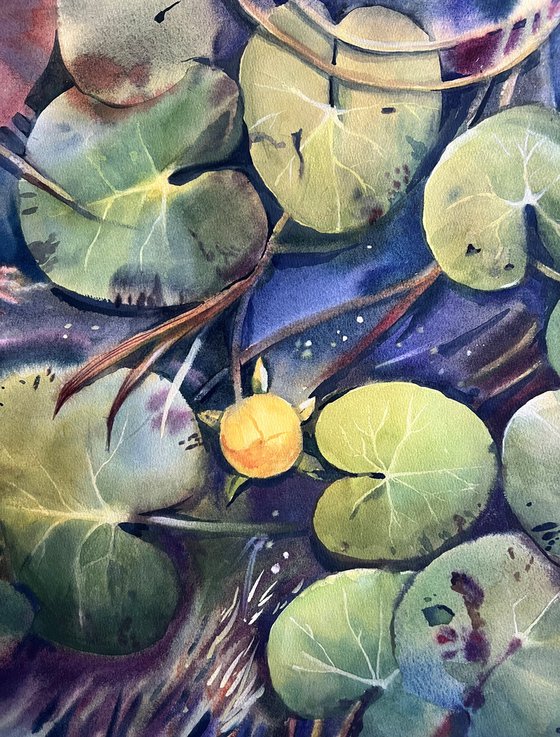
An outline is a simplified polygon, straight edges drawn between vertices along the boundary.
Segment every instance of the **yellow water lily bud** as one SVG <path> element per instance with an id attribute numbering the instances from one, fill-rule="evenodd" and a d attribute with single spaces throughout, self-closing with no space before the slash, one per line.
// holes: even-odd
<path id="1" fill-rule="evenodd" d="M 302 452 L 303 442 L 300 417 L 297 412 L 288 402 L 274 394 L 255 394 L 231 406 L 224 412 L 220 427 L 220 443 L 224 457 L 238 473 L 253 478 L 266 478 L 278 475 L 290 469 Z"/>

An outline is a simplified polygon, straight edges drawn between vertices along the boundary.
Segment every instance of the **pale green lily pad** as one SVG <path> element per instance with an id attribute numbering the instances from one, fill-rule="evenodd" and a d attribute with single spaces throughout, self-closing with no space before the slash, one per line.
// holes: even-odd
<path id="1" fill-rule="evenodd" d="M 406 690 L 446 708 L 467 708 L 471 717 L 470 735 L 500 737 L 552 737 L 560 723 L 560 705 L 557 696 L 560 677 L 558 628 L 560 624 L 560 573 L 537 549 L 526 536 L 518 533 L 487 536 L 460 546 L 442 555 L 417 576 L 405 594 L 395 614 L 396 653 Z M 436 624 L 426 611 L 436 606 L 448 608 L 452 619 L 446 624 Z"/>
<path id="2" fill-rule="evenodd" d="M 203 492 L 207 460 L 204 449 L 198 443 L 186 442 L 199 432 L 195 417 L 181 396 L 176 396 L 167 416 L 165 431 L 161 433 L 162 410 L 171 384 L 153 374 L 127 399 L 116 419 L 111 449 L 106 448 L 106 416 L 126 371 L 117 372 L 87 387 L 69 402 L 53 420 L 53 411 L 61 380 L 45 370 L 28 375 L 6 378 L 0 390 L 0 484 L 3 500 L 0 516 L 14 578 L 32 589 L 40 604 L 34 627 L 42 635 L 70 647 L 102 653 L 121 654 L 144 648 L 162 637 L 176 608 L 179 595 L 177 577 L 170 559 L 156 547 L 124 531 L 118 524 L 137 520 L 140 513 L 172 505 Z"/>
<path id="3" fill-rule="evenodd" d="M 533 398 L 516 412 L 506 427 L 503 443 L 504 492 L 508 501 L 524 528 L 540 547 L 556 562 L 560 563 L 560 490 L 559 486 L 560 468 L 560 391 L 550 391 Z"/>
<path id="4" fill-rule="evenodd" d="M 395 603 L 410 575 L 357 569 L 329 576 L 313 584 L 296 598 L 280 614 L 272 627 L 267 650 L 269 668 L 273 686 L 289 709 L 303 717 L 318 718 L 346 709 L 368 691 L 377 690 L 379 696 L 399 675 L 392 649 L 390 627 Z"/>
<path id="5" fill-rule="evenodd" d="M 58 97 L 40 116 L 28 140 L 27 159 L 43 173 L 64 188 L 76 201 L 102 220 L 89 219 L 26 182 L 20 182 L 20 217 L 24 236 L 39 265 L 56 285 L 88 297 L 141 306 L 159 306 L 200 301 L 248 273 L 262 254 L 267 234 L 267 219 L 257 193 L 243 173 L 227 169 L 200 173 L 200 169 L 221 161 L 237 146 L 240 134 L 237 85 L 222 72 L 192 62 L 183 80 L 166 94 L 149 103 L 125 109 L 115 109 L 98 102 L 73 89 Z M 197 173 L 182 186 L 170 184 L 169 176 L 183 167 L 195 168 Z"/>
<path id="6" fill-rule="evenodd" d="M 438 262 L 449 277 L 465 285 L 482 290 L 502 289 L 518 284 L 525 275 L 528 259 L 528 235 L 525 220 L 525 208 L 530 205 L 535 209 L 539 233 L 556 266 L 560 265 L 560 137 L 560 116 L 554 111 L 537 106 L 523 106 L 502 111 L 460 136 L 449 145 L 428 180 L 426 187 L 423 221 L 428 243 Z"/>
<path id="7" fill-rule="evenodd" d="M 400 198 L 425 155 L 437 138 L 441 107 L 441 94 L 360 87 L 330 78 L 258 30 L 248 44 L 241 62 L 240 81 L 244 96 L 245 118 L 249 131 L 252 161 L 267 186 L 294 220 L 323 233 L 339 233 L 363 227 L 376 221 Z M 385 57 L 366 56 L 339 42 L 335 49 L 333 39 L 307 23 L 291 4 L 287 3 L 272 12 L 271 19 L 278 27 L 312 50 L 323 61 L 330 62 L 334 58 L 339 68 L 371 75 L 384 80 L 416 82 L 440 78 L 438 54 L 424 54 L 413 63 L 401 56 Z M 339 25 L 340 31 L 383 40 L 421 41 L 427 38 L 425 33 L 406 16 L 379 6 L 352 10 Z"/>
<path id="8" fill-rule="evenodd" d="M 490 434 L 482 422 L 470 409 L 434 390 L 403 382 L 391 382 L 366 385 L 351 391 L 324 408 L 317 422 L 316 438 L 320 452 L 335 468 L 352 475 L 335 481 L 319 499 L 314 518 L 314 528 L 323 546 L 340 558 L 370 562 L 408 560 L 431 555 L 466 529 L 484 508 L 496 478 L 496 462 Z"/>

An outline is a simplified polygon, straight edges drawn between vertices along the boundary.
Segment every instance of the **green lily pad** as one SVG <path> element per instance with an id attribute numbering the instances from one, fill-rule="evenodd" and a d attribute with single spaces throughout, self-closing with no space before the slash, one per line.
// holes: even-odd
<path id="1" fill-rule="evenodd" d="M 556 373 L 560 373 L 560 301 L 553 310 L 550 316 L 546 332 L 546 343 L 548 359 Z"/>
<path id="2" fill-rule="evenodd" d="M 382 697 L 367 708 L 363 716 L 363 726 L 360 733 L 361 737 L 466 737 L 468 725 L 468 717 L 464 712 L 454 713 L 448 711 L 406 692 L 402 685 L 402 680 L 400 673 Z"/>
<path id="3" fill-rule="evenodd" d="M 115 109 L 98 102 L 73 89 L 58 97 L 39 117 L 28 141 L 27 158 L 44 174 L 64 188 L 74 199 L 101 220 L 88 218 L 26 182 L 20 182 L 20 217 L 24 236 L 39 265 L 56 285 L 88 297 L 143 306 L 158 306 L 199 301 L 248 273 L 262 254 L 267 234 L 267 221 L 260 199 L 245 175 L 233 170 L 202 171 L 230 154 L 240 139 L 237 85 L 222 72 L 192 62 L 182 82 L 156 100 L 133 108 Z M 169 176 L 185 166 L 197 172 L 182 186 L 169 183 Z"/>
<path id="4" fill-rule="evenodd" d="M 121 654 L 145 648 L 163 635 L 176 608 L 179 594 L 177 577 L 170 559 L 157 548 L 120 528 L 120 523 L 138 521 L 140 513 L 168 506 L 203 491 L 207 458 L 199 444 L 185 442 L 200 431 L 193 413 L 180 395 L 174 398 L 162 436 L 160 419 L 170 383 L 152 374 L 126 401 L 116 419 L 112 447 L 107 451 L 105 418 L 126 371 L 122 370 L 98 381 L 81 392 L 53 419 L 54 404 L 62 383 L 53 373 L 42 371 L 23 376 L 15 375 L 3 381 L 0 391 L 0 487 L 4 501 L 0 513 L 10 562 L 16 580 L 30 587 L 41 605 L 34 626 L 41 635 L 70 647 L 102 653 Z"/>
<path id="5" fill-rule="evenodd" d="M 410 575 L 357 569 L 329 576 L 313 584 L 294 599 L 273 624 L 268 645 L 268 663 L 273 686 L 289 709 L 302 717 L 319 718 L 346 709 L 368 691 L 375 690 L 380 694 L 389 686 L 399 673 L 393 654 L 390 629 L 395 603 Z"/>
<path id="6" fill-rule="evenodd" d="M 496 461 L 489 432 L 481 421 L 470 409 L 434 390 L 403 382 L 369 384 L 353 390 L 325 407 L 317 421 L 316 438 L 320 452 L 336 468 L 350 474 L 330 485 L 318 502 L 314 518 L 314 528 L 322 544 L 330 551 L 344 560 L 377 561 L 408 560 L 431 555 L 467 528 L 485 505 L 496 478 Z"/>
<path id="7" fill-rule="evenodd" d="M 528 258 L 528 237 L 525 215 L 526 206 L 534 206 L 540 238 L 558 267 L 560 263 L 560 179 L 557 174 L 560 164 L 560 116 L 554 111 L 537 106 L 523 106 L 505 110 L 484 121 L 451 143 L 434 169 L 426 185 L 423 217 L 427 240 L 434 255 L 446 274 L 456 281 L 476 289 L 489 290 L 508 288 L 519 283 L 525 275 Z"/>
<path id="8" fill-rule="evenodd" d="M 467 708 L 472 721 L 469 735 L 488 737 L 552 736 L 560 723 L 560 705 L 557 698 L 560 669 L 558 630 L 560 623 L 560 573 L 523 534 L 502 534 L 487 536 L 460 546 L 442 555 L 417 576 L 405 594 L 395 614 L 396 654 L 407 690 L 444 708 Z M 447 625 L 430 624 L 424 609 L 435 604 L 448 607 L 453 613 L 453 620 Z"/>
<path id="9" fill-rule="evenodd" d="M 256 31 L 249 43 L 241 60 L 240 81 L 244 96 L 245 118 L 249 131 L 252 160 L 266 185 L 294 220 L 323 233 L 339 233 L 363 227 L 376 221 L 400 198 L 437 135 L 441 108 L 441 94 L 358 87 L 333 78 L 313 67 L 260 31 Z M 289 2 L 273 11 L 270 18 L 279 28 L 310 49 L 323 61 L 329 63 L 334 59 L 338 68 L 389 81 L 423 82 L 440 78 L 438 54 L 424 54 L 412 64 L 407 58 L 366 55 L 332 39 L 306 21 Z M 401 14 L 379 6 L 352 10 L 339 25 L 340 32 L 383 40 L 422 41 L 428 37 L 413 21 Z"/>
<path id="10" fill-rule="evenodd" d="M 560 492 L 558 481 L 560 474 L 560 391 L 550 391 L 533 398 L 514 414 L 505 431 L 503 445 L 503 462 L 504 490 L 507 500 L 525 529 L 542 549 L 556 562 L 560 563 Z"/>
<path id="11" fill-rule="evenodd" d="M 6 581 L 0 579 L 0 663 L 12 654 L 17 645 L 30 629 L 34 614 L 31 604 L 25 596 Z"/>

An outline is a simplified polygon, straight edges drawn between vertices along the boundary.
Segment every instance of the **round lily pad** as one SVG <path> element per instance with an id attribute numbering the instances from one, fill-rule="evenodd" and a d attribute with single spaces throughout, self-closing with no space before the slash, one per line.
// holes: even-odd
<path id="1" fill-rule="evenodd" d="M 557 175 L 560 164 L 560 116 L 556 111 L 533 105 L 507 109 L 487 119 L 452 142 L 433 171 L 426 185 L 423 221 L 429 246 L 446 274 L 456 281 L 476 289 L 487 290 L 503 289 L 518 284 L 525 275 L 528 258 L 528 231 L 524 213 L 528 206 L 534 208 L 540 237 L 556 266 L 560 266 L 560 180 Z"/>
<path id="2" fill-rule="evenodd" d="M 484 508 L 496 478 L 496 463 L 491 436 L 482 421 L 467 407 L 446 397 L 438 391 L 403 382 L 369 384 L 353 390 L 323 408 L 317 423 L 316 438 L 320 452 L 336 468 L 349 474 L 330 485 L 318 502 L 314 518 L 314 528 L 322 544 L 331 552 L 346 561 L 402 561 L 431 555 L 465 530 Z"/>
<path id="3" fill-rule="evenodd" d="M 503 464 L 504 490 L 507 500 L 525 529 L 535 542 L 554 560 L 560 564 L 560 491 L 558 483 L 560 472 L 560 391 L 550 391 L 533 398 L 514 414 L 506 428 L 503 444 Z"/>
<path id="4" fill-rule="evenodd" d="M 548 359 L 554 369 L 558 373 L 560 373 L 560 301 L 553 310 L 550 316 L 546 332 L 546 343 Z"/>
<path id="5" fill-rule="evenodd" d="M 14 578 L 31 589 L 41 605 L 33 626 L 41 635 L 73 648 L 117 655 L 145 648 L 163 635 L 179 601 L 178 579 L 170 559 L 153 545 L 121 529 L 120 523 L 139 521 L 140 513 L 175 504 L 191 494 L 199 494 L 204 483 L 207 459 L 200 442 L 192 443 L 193 437 L 200 438 L 196 418 L 181 396 L 174 397 L 162 435 L 162 412 L 171 384 L 153 374 L 127 399 L 117 417 L 110 449 L 106 449 L 106 417 L 125 370 L 101 379 L 77 394 L 53 420 L 53 410 L 62 381 L 50 371 L 41 370 L 29 375 L 15 375 L 4 380 L 0 389 L 0 488 L 3 496 L 0 516 Z"/>
<path id="6" fill-rule="evenodd" d="M 405 689 L 444 708 L 466 708 L 472 721 L 469 735 L 484 737 L 552 736 L 560 722 L 560 707 L 557 697 L 560 676 L 558 630 L 560 623 L 560 573 L 524 534 L 502 534 L 487 536 L 460 546 L 442 555 L 417 576 L 405 594 L 395 614 L 396 655 L 402 674 Z M 432 616 L 435 606 L 448 611 L 448 621 L 443 623 Z"/>
<path id="7" fill-rule="evenodd" d="M 399 674 L 393 654 L 390 629 L 395 602 L 410 575 L 356 569 L 330 576 L 313 584 L 294 599 L 273 624 L 268 645 L 268 663 L 273 686 L 290 710 L 303 717 L 318 718 L 343 710 L 363 696 L 366 691 L 377 690 L 380 695 Z"/>
<path id="8" fill-rule="evenodd" d="M 113 105 L 134 105 L 161 94 L 182 78 L 185 70 L 185 62 L 191 59 L 208 59 L 214 62 L 228 57 L 247 35 L 235 15 L 222 0 L 199 0 L 195 3 L 184 0 L 140 0 L 97 0 L 93 3 L 81 0 L 58 0 L 58 38 L 63 59 L 74 80 L 83 92 Z"/>
<path id="9" fill-rule="evenodd" d="M 243 172 L 225 169 L 203 171 L 230 154 L 239 141 L 238 91 L 235 83 L 221 71 L 191 62 L 183 81 L 153 102 L 119 110 L 93 100 L 73 89 L 60 96 L 41 113 L 27 143 L 27 157 L 40 171 L 63 188 L 94 217 L 87 217 L 25 181 L 20 182 L 20 219 L 26 241 L 37 262 L 55 284 L 81 295 L 122 304 L 155 307 L 200 301 L 250 272 L 263 252 L 268 228 L 265 212 L 256 192 Z M 194 172 L 183 185 L 172 184 L 169 179 L 175 171 L 187 168 Z"/>
<path id="10" fill-rule="evenodd" d="M 354 86 L 321 72 L 260 31 L 256 31 L 242 57 L 240 76 L 245 106 L 244 116 L 249 130 L 252 160 L 267 186 L 294 220 L 323 233 L 339 233 L 366 226 L 381 218 L 403 194 L 426 153 L 436 140 L 441 112 L 441 94 Z M 412 64 L 405 58 L 367 55 L 331 38 L 308 22 L 291 3 L 286 3 L 272 12 L 270 19 L 275 25 L 311 50 L 319 58 L 344 70 L 363 73 L 382 80 L 416 82 L 440 78 L 438 54 L 424 54 Z M 422 41 L 428 37 L 413 21 L 401 14 L 380 6 L 352 10 L 339 25 L 340 33 L 381 40 Z"/>

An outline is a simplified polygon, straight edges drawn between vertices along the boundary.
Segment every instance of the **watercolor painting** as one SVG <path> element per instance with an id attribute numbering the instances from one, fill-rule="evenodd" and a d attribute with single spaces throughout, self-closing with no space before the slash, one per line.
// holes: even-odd
<path id="1" fill-rule="evenodd" d="M 0 22 L 0 737 L 555 737 L 560 728 L 560 0 L 20 0 L 1 0 Z"/>

